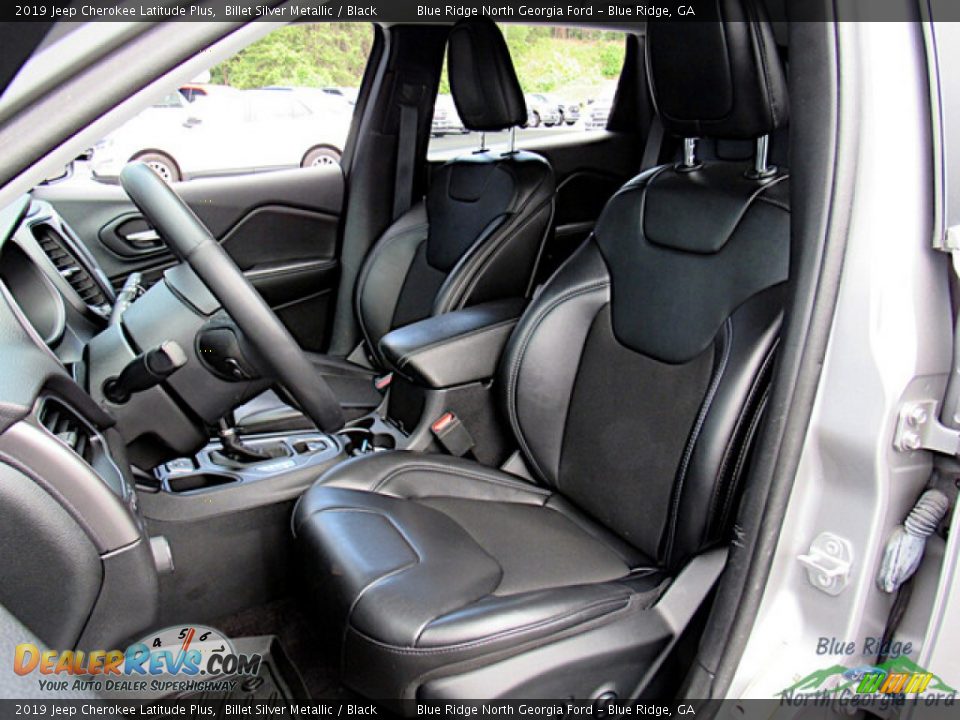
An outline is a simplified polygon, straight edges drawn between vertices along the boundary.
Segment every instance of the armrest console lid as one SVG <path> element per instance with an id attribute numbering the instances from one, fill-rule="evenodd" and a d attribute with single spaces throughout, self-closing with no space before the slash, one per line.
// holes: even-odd
<path id="1" fill-rule="evenodd" d="M 494 375 L 501 354 L 525 306 L 525 299 L 508 299 L 480 304 L 457 311 L 433 317 L 393 330 L 382 338 L 379 344 L 382 355 L 392 370 L 415 384 L 432 388 L 444 388 L 490 378 Z"/>

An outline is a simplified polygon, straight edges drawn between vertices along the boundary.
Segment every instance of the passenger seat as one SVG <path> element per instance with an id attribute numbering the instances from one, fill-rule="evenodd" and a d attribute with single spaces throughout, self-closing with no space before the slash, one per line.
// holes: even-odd
<path id="1" fill-rule="evenodd" d="M 355 309 L 373 369 L 328 355 L 310 356 L 335 393 L 348 420 L 369 413 L 382 399 L 372 383 L 384 365 L 378 344 L 382 337 L 395 328 L 482 302 L 528 295 L 554 206 L 555 180 L 552 168 L 543 156 L 523 151 L 496 152 L 483 149 L 450 160 L 436 172 L 425 199 L 403 214 L 387 229 L 369 253 L 358 277 Z M 449 84 L 463 126 L 471 131 L 496 132 L 522 125 L 527 119 L 526 103 L 505 42 L 496 24 L 487 18 L 471 18 L 455 24 L 449 35 Z M 309 421 L 270 393 L 256 399 L 236 412 L 239 427 L 247 432 L 309 427 Z"/>

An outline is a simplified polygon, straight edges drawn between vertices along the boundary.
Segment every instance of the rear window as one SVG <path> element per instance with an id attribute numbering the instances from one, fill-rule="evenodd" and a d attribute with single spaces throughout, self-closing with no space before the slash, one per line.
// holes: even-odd
<path id="1" fill-rule="evenodd" d="M 605 130 L 612 97 L 623 65 L 626 45 L 625 35 L 619 32 L 544 25 L 504 24 L 499 25 L 505 37 L 527 104 L 527 123 L 517 131 L 517 144 L 530 140 L 546 140 L 564 134 Z M 481 138 L 463 127 L 452 101 L 445 65 L 432 122 L 429 155 L 431 160 L 442 160 L 478 146 Z M 493 147 L 508 143 L 508 131 L 486 134 L 487 145 Z"/>

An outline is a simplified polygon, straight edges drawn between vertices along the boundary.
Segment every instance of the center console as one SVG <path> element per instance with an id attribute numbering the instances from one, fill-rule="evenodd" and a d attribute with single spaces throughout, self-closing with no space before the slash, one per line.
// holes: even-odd
<path id="1" fill-rule="evenodd" d="M 163 535 L 169 542 L 176 571 L 162 578 L 161 623 L 167 624 L 216 618 L 269 601 L 300 580 L 289 524 L 294 502 L 329 468 L 358 456 L 397 449 L 418 452 L 453 452 L 471 456 L 488 465 L 500 466 L 515 449 L 504 432 L 494 393 L 499 359 L 523 308 L 520 300 L 484 304 L 416 323 L 389 333 L 379 344 L 393 375 L 379 411 L 352 421 L 335 435 L 296 427 L 283 432 L 246 433 L 232 429 L 236 436 L 215 438 L 193 457 L 183 457 L 163 464 L 149 477 L 138 477 L 140 506 L 153 535 Z M 231 449 L 238 441 L 246 450 L 240 458 Z M 455 426 L 460 430 L 455 438 L 443 429 Z"/>
<path id="2" fill-rule="evenodd" d="M 265 450 L 271 457 L 258 461 L 244 461 L 230 456 L 219 441 L 212 441 L 193 457 L 178 458 L 158 467 L 155 471 L 159 491 L 180 494 L 202 492 L 257 481 L 280 474 L 295 473 L 308 473 L 310 477 L 316 477 L 327 468 L 345 457 L 344 446 L 339 438 L 320 433 L 307 433 L 262 435 L 243 439 L 246 445 Z"/>
<path id="3" fill-rule="evenodd" d="M 212 441 L 194 457 L 171 460 L 155 470 L 157 491 L 179 495 L 192 495 L 236 488 L 279 476 L 304 488 L 331 466 L 348 458 L 386 450 L 401 449 L 424 452 L 449 450 L 437 421 L 455 422 L 462 428 L 463 449 L 487 464 L 499 464 L 507 450 L 491 389 L 499 359 L 524 305 L 521 300 L 504 300 L 484 304 L 414 323 L 387 334 L 379 346 L 393 376 L 381 410 L 353 421 L 335 435 L 301 430 L 245 435 L 239 438 L 241 445 L 257 453 L 247 456 L 232 452 L 227 438 Z"/>

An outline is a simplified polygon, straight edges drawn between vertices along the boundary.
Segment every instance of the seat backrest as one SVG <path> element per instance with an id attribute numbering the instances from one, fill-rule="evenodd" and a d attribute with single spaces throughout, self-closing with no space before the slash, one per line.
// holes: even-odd
<path id="1" fill-rule="evenodd" d="M 788 177 L 784 170 L 756 173 L 751 164 L 720 162 L 656 167 L 633 179 L 608 202 L 591 237 L 553 276 L 522 317 L 504 356 L 501 369 L 505 410 L 526 460 L 538 478 L 636 547 L 659 565 L 671 568 L 720 539 L 735 504 L 738 482 L 764 405 L 781 319 L 789 266 L 790 228 Z M 725 23 L 650 23 L 647 42 L 651 83 L 666 130 L 675 134 L 706 133 L 719 138 L 766 135 L 787 122 L 786 85 L 768 24 L 738 22 L 755 9 L 741 0 L 723 0 Z"/>
<path id="2" fill-rule="evenodd" d="M 370 251 L 357 282 L 356 311 L 369 351 L 382 362 L 377 343 L 391 329 L 480 302 L 510 297 L 522 297 L 528 293 L 553 211 L 555 180 L 550 164 L 541 156 L 527 152 L 484 152 L 474 152 L 446 163 L 434 175 L 426 198 L 392 224 Z M 504 130 L 526 122 L 526 104 L 504 40 L 497 26 L 487 18 L 471 18 L 454 25 L 449 36 L 449 79 L 453 98 L 465 128 L 475 131 Z"/>

